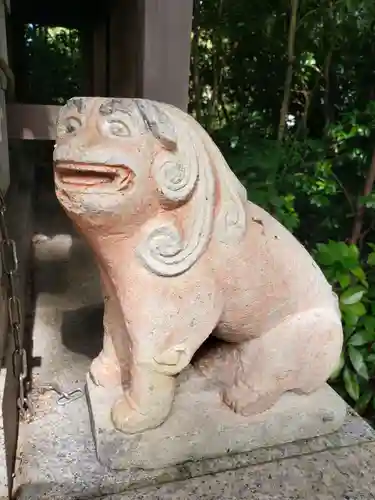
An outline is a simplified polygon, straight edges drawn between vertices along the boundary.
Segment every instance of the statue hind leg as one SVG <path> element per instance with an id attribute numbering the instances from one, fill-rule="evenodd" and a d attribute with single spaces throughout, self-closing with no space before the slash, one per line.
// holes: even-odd
<path id="1" fill-rule="evenodd" d="M 217 382 L 222 389 L 224 402 L 236 412 L 246 416 L 267 410 L 287 391 L 310 393 L 322 386 L 336 367 L 341 351 L 343 338 L 341 322 L 336 312 L 324 308 L 310 310 L 289 317 L 276 327 L 261 336 L 238 345 L 232 344 L 223 344 L 215 351 L 208 354 L 206 359 L 202 359 L 198 366 L 205 375 Z"/>

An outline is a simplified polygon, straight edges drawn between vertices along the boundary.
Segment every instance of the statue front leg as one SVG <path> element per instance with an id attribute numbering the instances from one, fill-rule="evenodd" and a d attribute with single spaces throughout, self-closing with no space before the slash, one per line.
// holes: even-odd
<path id="1" fill-rule="evenodd" d="M 112 387 L 120 385 L 127 385 L 129 381 L 130 353 L 129 348 L 129 342 L 125 324 L 119 302 L 115 294 L 112 290 L 107 276 L 102 271 L 101 276 L 102 287 L 104 299 L 104 310 L 103 325 L 104 329 L 103 338 L 103 347 L 101 352 L 93 361 L 90 368 L 90 374 L 94 382 L 98 385 L 105 387 Z"/>
<path id="2" fill-rule="evenodd" d="M 124 396 L 115 403 L 112 409 L 112 419 L 115 427 L 120 431 L 131 434 L 139 432 L 157 427 L 167 419 L 173 404 L 175 389 L 176 377 L 156 371 L 151 363 L 141 363 L 133 359 L 133 366 L 131 374 L 132 379 L 131 388 L 127 391 L 125 391 Z"/>
<path id="3" fill-rule="evenodd" d="M 176 376 L 189 364 L 192 357 L 198 348 L 210 334 L 211 330 L 204 322 L 195 333 L 194 338 L 189 338 L 189 331 L 179 331 L 184 342 L 169 346 L 166 350 L 160 351 L 150 335 L 143 335 L 140 339 L 132 338 L 132 352 L 133 356 L 131 372 L 131 382 L 129 390 L 125 391 L 124 396 L 116 402 L 112 410 L 112 417 L 114 424 L 117 429 L 127 433 L 134 433 L 157 427 L 166 420 L 172 407 L 175 392 Z M 164 338 L 173 337 L 167 333 L 161 334 L 156 336 L 160 343 Z"/>
<path id="4" fill-rule="evenodd" d="M 221 312 L 221 301 L 211 289 L 206 292 L 198 286 L 197 294 L 175 294 L 173 300 L 168 301 L 168 294 L 161 293 L 157 299 L 152 298 L 152 304 L 160 301 L 159 308 L 149 308 L 146 297 L 143 309 L 130 308 L 130 315 L 127 319 L 132 346 L 131 385 L 121 399 L 117 401 L 112 409 L 112 420 L 117 429 L 130 434 L 158 427 L 166 420 L 171 410 L 175 394 L 176 377 L 189 363 L 197 350 L 209 336 L 219 320 Z"/>

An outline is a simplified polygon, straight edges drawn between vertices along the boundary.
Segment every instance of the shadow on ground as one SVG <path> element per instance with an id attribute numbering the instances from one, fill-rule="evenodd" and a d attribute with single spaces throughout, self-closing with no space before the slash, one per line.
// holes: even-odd
<path id="1" fill-rule="evenodd" d="M 56 197 L 53 173 L 52 162 L 46 166 L 36 168 L 35 174 L 37 187 L 34 203 L 35 217 L 35 232 L 49 237 L 53 237 L 57 234 L 75 234 L 72 222 L 65 213 Z M 48 217 L 45 216 L 48 212 Z"/>
<path id="2" fill-rule="evenodd" d="M 102 348 L 103 326 L 103 305 L 94 305 L 79 308 L 75 310 L 64 311 L 61 329 L 62 342 L 65 347 L 72 352 L 84 355 L 93 360 L 98 355 Z"/>

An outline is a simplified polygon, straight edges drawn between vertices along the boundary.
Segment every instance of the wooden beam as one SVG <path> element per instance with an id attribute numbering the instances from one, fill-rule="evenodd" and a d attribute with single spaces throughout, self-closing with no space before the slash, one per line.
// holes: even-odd
<path id="1" fill-rule="evenodd" d="M 49 0 L 11 0 L 12 13 L 12 17 L 22 24 L 37 24 L 45 26 L 63 26 L 69 28 L 79 28 L 89 23 L 93 23 L 103 18 L 106 14 L 112 1 L 104 0 L 100 0 L 96 2 L 94 8 L 91 0 L 64 0 L 64 2 L 52 2 Z"/>
<path id="2" fill-rule="evenodd" d="M 8 135 L 9 139 L 40 140 L 55 140 L 56 136 L 56 124 L 60 106 L 50 105 L 45 105 L 23 104 L 18 103 L 16 104 L 7 104 Z"/>

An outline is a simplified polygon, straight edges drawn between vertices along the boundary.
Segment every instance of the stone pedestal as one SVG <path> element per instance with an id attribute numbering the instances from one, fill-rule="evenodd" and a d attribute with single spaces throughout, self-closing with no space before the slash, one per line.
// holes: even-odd
<path id="1" fill-rule="evenodd" d="M 324 435 L 338 430 L 344 422 L 346 414 L 346 406 L 343 400 L 327 385 L 310 395 L 285 394 L 273 408 L 261 414 L 246 418 L 235 413 L 222 403 L 218 390 L 193 369 L 182 374 L 172 412 L 169 418 L 158 428 L 134 435 L 125 434 L 116 430 L 111 420 L 110 411 L 114 401 L 121 396 L 121 388 L 109 390 L 95 385 L 88 375 L 86 386 L 93 432 L 99 461 L 104 465 L 112 469 L 119 470 L 137 467 L 144 469 L 158 469 L 186 462 L 246 452 Z"/>

